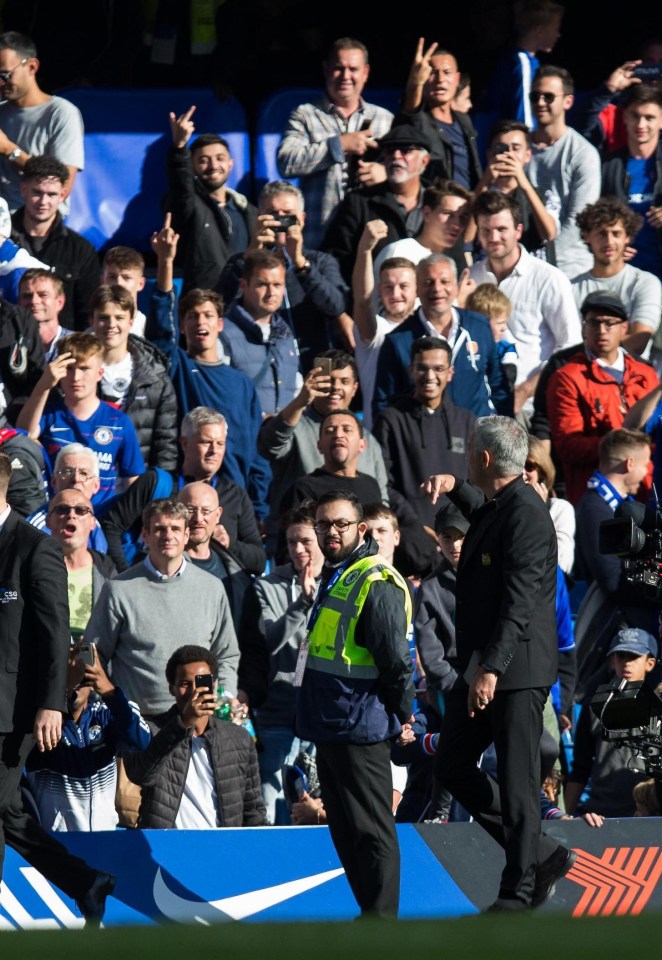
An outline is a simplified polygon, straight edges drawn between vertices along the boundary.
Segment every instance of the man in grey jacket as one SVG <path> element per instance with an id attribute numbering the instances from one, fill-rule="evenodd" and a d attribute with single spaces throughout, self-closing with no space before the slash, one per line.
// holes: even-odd
<path id="1" fill-rule="evenodd" d="M 188 527 L 189 513 L 187 506 L 172 499 L 164 498 L 151 501 L 144 510 L 142 537 L 149 551 L 145 560 L 105 584 L 94 608 L 86 632 L 86 640 L 96 643 L 100 659 L 105 669 L 109 666 L 113 683 L 122 687 L 128 699 L 138 703 L 143 715 L 148 717 L 163 713 L 172 705 L 163 688 L 162 677 L 167 662 L 183 636 L 212 652 L 219 661 L 219 680 L 227 693 L 234 697 L 237 691 L 238 644 L 225 591 L 220 580 L 189 562 L 184 554 L 189 535 Z"/>
<path id="2" fill-rule="evenodd" d="M 284 515 L 281 523 L 286 539 L 290 562 L 277 566 L 268 574 L 255 581 L 253 586 L 262 610 L 258 629 L 267 647 L 270 659 L 268 696 L 256 713 L 256 727 L 262 748 L 259 758 L 262 792 L 269 822 L 275 825 L 287 825 L 291 823 L 283 791 L 281 768 L 283 764 L 291 764 L 301 750 L 312 751 L 312 744 L 300 740 L 292 731 L 296 709 L 296 692 L 293 682 L 300 643 L 306 639 L 308 617 L 317 589 L 324 560 L 313 526 L 314 516 L 311 504 L 305 502 Z"/>

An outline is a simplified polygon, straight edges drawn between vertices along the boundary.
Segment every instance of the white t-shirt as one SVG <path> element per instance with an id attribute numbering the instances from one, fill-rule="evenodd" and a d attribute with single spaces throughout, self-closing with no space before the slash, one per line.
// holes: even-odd
<path id="1" fill-rule="evenodd" d="M 374 339 L 368 342 L 362 341 L 356 324 L 354 324 L 355 348 L 355 358 L 358 370 L 363 404 L 363 424 L 366 429 L 372 429 L 372 401 L 375 383 L 379 351 L 387 334 L 399 324 L 391 321 L 380 315 L 376 315 L 377 330 Z"/>
<path id="2" fill-rule="evenodd" d="M 124 359 L 114 364 L 105 364 L 101 386 L 102 393 L 104 400 L 117 404 L 120 408 L 124 406 L 124 401 L 129 389 L 133 373 L 133 359 L 128 352 Z"/>
<path id="3" fill-rule="evenodd" d="M 209 746 L 204 736 L 193 736 L 190 761 L 180 805 L 175 822 L 175 829 L 202 829 L 217 828 L 221 826 L 219 814 L 218 797 L 209 752 Z"/>
<path id="4" fill-rule="evenodd" d="M 66 165 L 82 170 L 84 166 L 84 127 L 81 113 L 75 105 L 62 97 L 52 96 L 49 100 L 36 106 L 21 108 L 8 101 L 0 102 L 0 127 L 10 140 L 31 156 L 46 155 L 54 157 Z M 21 175 L 15 164 L 2 156 L 0 160 L 0 191 L 7 201 L 11 214 L 24 202 L 20 192 Z M 59 208 L 64 216 L 68 213 L 69 207 L 66 201 Z"/>

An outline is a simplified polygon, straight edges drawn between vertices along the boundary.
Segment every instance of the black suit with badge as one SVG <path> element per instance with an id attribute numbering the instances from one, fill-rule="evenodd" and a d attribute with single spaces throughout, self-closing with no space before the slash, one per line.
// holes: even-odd
<path id="1" fill-rule="evenodd" d="M 556 533 L 546 505 L 532 487 L 518 477 L 500 489 L 489 502 L 478 489 L 460 481 L 448 496 L 472 520 L 463 547 L 457 573 L 456 603 L 457 683 L 448 697 L 435 768 L 436 777 L 506 851 L 506 866 L 502 875 L 499 900 L 531 905 L 536 866 L 555 854 L 559 844 L 540 833 L 540 743 L 544 704 L 558 671 L 558 647 L 555 610 L 557 551 Z M 495 696 L 489 706 L 469 717 L 467 701 L 468 685 L 480 663 L 494 668 L 498 675 Z M 498 783 L 477 766 L 481 755 L 493 741 L 496 747 Z"/>
<path id="2" fill-rule="evenodd" d="M 66 686 L 69 645 L 70 641 L 67 574 L 60 545 L 54 538 L 45 535 L 18 517 L 14 511 L 10 511 L 0 531 L 0 829 L 3 825 L 5 813 L 16 802 L 17 790 L 27 755 L 33 744 L 32 730 L 38 709 L 66 710 Z M 0 830 L 0 877 L 4 851 L 4 831 Z"/>

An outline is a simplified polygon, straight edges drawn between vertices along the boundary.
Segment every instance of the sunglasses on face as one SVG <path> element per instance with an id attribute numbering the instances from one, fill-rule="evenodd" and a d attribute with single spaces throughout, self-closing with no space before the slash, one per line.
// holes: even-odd
<path id="1" fill-rule="evenodd" d="M 82 517 L 90 514 L 93 512 L 89 508 L 83 505 L 69 505 L 61 504 L 52 508 L 51 513 L 60 518 L 68 517 L 72 510 L 77 517 Z"/>
<path id="2" fill-rule="evenodd" d="M 550 92 L 542 92 L 532 91 L 529 95 L 529 99 L 531 103 L 536 104 L 541 97 L 547 105 L 551 105 L 557 98 L 564 96 L 564 94 L 553 94 Z"/>

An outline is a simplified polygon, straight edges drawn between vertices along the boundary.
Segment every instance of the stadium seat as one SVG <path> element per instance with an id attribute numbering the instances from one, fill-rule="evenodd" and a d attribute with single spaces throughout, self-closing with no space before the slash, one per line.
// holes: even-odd
<path id="1" fill-rule="evenodd" d="M 253 160 L 253 171 L 256 195 L 264 184 L 271 180 L 280 179 L 276 164 L 276 154 L 281 135 L 291 113 L 299 104 L 319 100 L 324 96 L 324 90 L 317 88 L 284 88 L 277 91 L 261 103 L 257 113 Z M 397 88 L 369 89 L 366 95 L 368 101 L 388 109 L 393 113 L 397 112 L 402 91 Z M 297 178 L 291 178 L 291 182 L 298 184 Z"/>
<path id="2" fill-rule="evenodd" d="M 235 162 L 227 185 L 251 194 L 250 141 L 244 108 L 235 98 L 221 103 L 208 88 L 172 89 L 122 88 L 114 89 L 64 88 L 57 93 L 79 106 L 85 125 L 85 170 L 77 176 L 71 199 L 71 210 L 66 224 L 85 236 L 99 251 L 118 244 L 134 247 L 143 253 L 150 253 L 150 234 L 162 224 L 162 199 L 166 191 L 165 157 L 171 141 L 168 118 L 170 110 L 179 115 L 195 103 L 196 133 L 217 132 L 227 140 Z"/>

